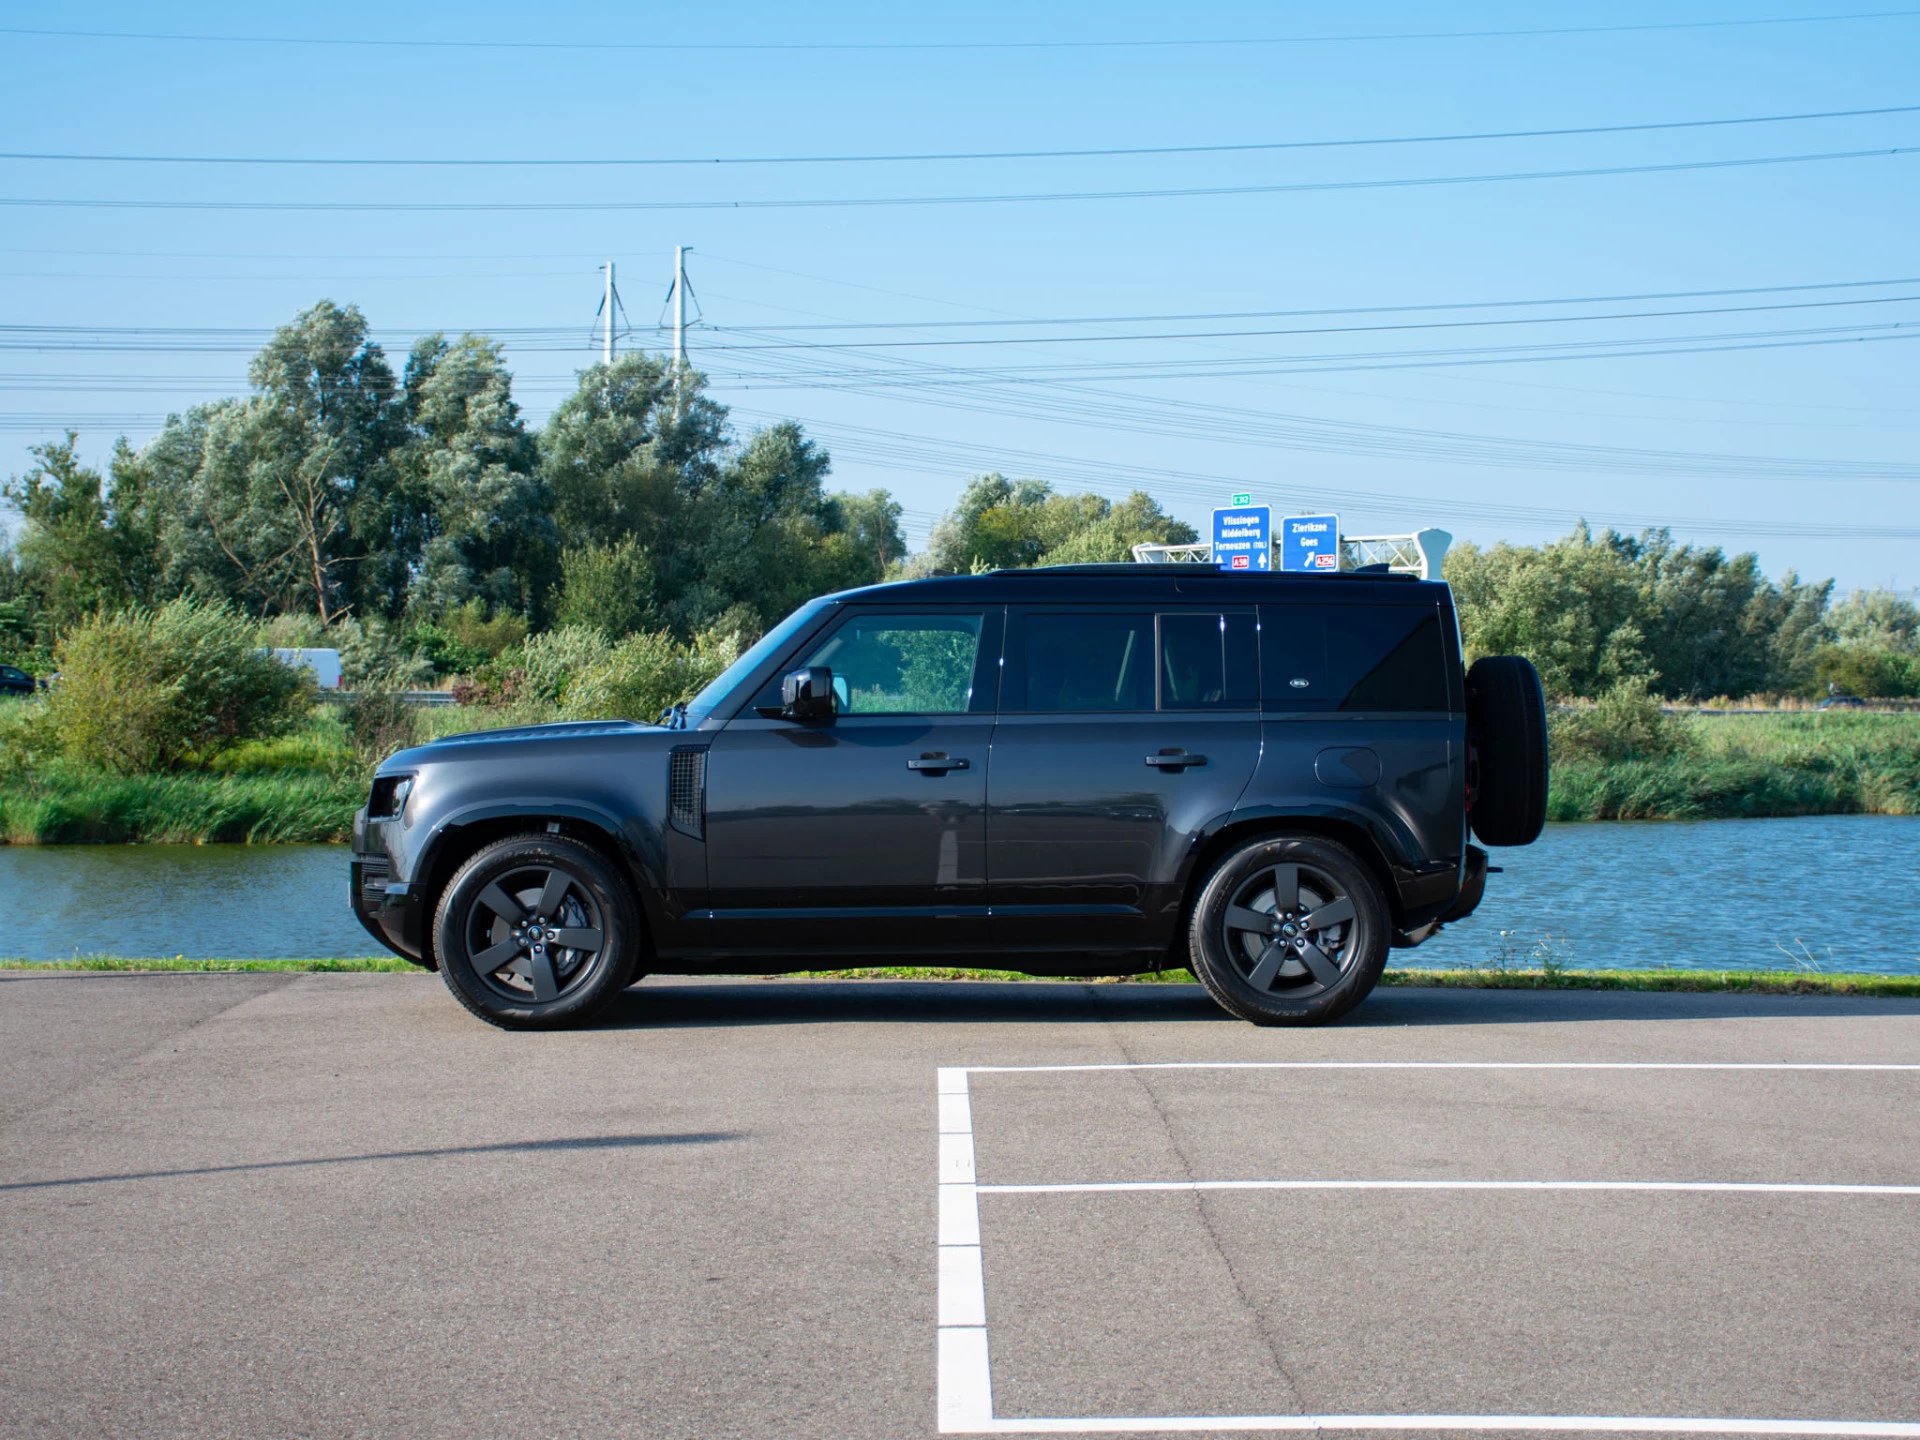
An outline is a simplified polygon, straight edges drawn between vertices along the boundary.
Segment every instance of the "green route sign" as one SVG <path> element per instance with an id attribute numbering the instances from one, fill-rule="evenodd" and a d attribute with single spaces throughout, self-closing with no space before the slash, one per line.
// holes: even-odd
<path id="1" fill-rule="evenodd" d="M 1232 496 L 1231 503 L 1234 507 L 1247 507 L 1252 505 L 1252 493 L 1237 493 Z"/>

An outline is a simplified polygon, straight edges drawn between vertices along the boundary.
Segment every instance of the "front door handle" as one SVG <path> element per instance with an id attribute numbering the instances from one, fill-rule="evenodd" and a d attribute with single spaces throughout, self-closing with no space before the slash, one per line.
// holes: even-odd
<path id="1" fill-rule="evenodd" d="M 1164 751 L 1145 756 L 1145 763 L 1150 766 L 1166 769 L 1182 769 L 1206 764 L 1206 756 L 1198 754 L 1191 754 L 1184 751 Z"/>
<path id="2" fill-rule="evenodd" d="M 935 774 L 941 774 L 953 770 L 966 770 L 970 768 L 970 761 L 965 758 L 950 758 L 944 755 L 931 754 L 906 761 L 907 769 Z"/>

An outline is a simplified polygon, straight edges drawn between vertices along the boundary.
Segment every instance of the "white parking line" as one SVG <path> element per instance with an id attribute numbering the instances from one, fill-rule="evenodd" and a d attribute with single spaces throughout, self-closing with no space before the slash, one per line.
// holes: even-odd
<path id="1" fill-rule="evenodd" d="M 985 1320 L 984 1272 L 980 1236 L 969 1086 L 966 1070 L 948 1067 L 938 1070 L 939 1154 L 936 1410 L 941 1433 L 987 1433 L 994 1425 L 989 1357 Z"/>
<path id="2" fill-rule="evenodd" d="M 957 1067 L 954 1071 L 963 1077 L 974 1074 L 1079 1073 L 1145 1070 L 1532 1070 L 1555 1071 L 1769 1071 L 1920 1072 L 1920 1063 L 1822 1062 L 1736 1062 L 1424 1061 L 1251 1061 L 1247 1062 L 1161 1062 Z"/>
<path id="3" fill-rule="evenodd" d="M 942 1427 L 943 1433 L 1000 1434 L 1100 1434 L 1245 1431 L 1319 1432 L 1332 1431 L 1407 1432 L 1425 1433 L 1455 1431 L 1625 1434 L 1859 1437 L 1920 1437 L 1920 1423 L 1757 1419 L 1704 1417 L 1511 1415 L 1355 1415 L 1040 1418 L 992 1419 L 982 1426 Z"/>
<path id="4" fill-rule="evenodd" d="M 1920 1440 L 1920 1422 L 1719 1417 L 1550 1415 L 1317 1415 L 1105 1417 L 997 1417 L 993 1408 L 978 1200 L 979 1195 L 1228 1190 L 1471 1190 L 1661 1192 L 1920 1196 L 1920 1185 L 1663 1181 L 1473 1180 L 1242 1180 L 1110 1182 L 1047 1184 L 978 1184 L 970 1099 L 971 1074 L 1084 1073 L 1145 1070 L 1412 1070 L 1920 1072 L 1920 1063 L 1734 1062 L 1280 1061 L 1272 1062 L 1163 1062 L 1024 1066 L 941 1067 L 938 1072 L 938 1249 L 936 1415 L 941 1434 L 1104 1434 L 1251 1431 L 1294 1432 L 1354 1431 L 1407 1433 L 1472 1431 L 1616 1434 L 1892 1437 Z"/>
<path id="5" fill-rule="evenodd" d="M 1920 1196 L 1920 1185 L 1730 1182 L 1530 1180 L 1237 1179 L 1231 1180 L 1000 1184 L 974 1186 L 977 1194 L 1056 1194 L 1122 1192 L 1268 1190 L 1499 1191 L 1598 1191 Z"/>

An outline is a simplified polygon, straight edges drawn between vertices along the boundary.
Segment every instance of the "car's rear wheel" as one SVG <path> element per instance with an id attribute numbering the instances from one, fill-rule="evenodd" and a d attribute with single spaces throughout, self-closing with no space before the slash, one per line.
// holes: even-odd
<path id="1" fill-rule="evenodd" d="M 593 1016 L 631 983 L 639 959 L 639 917 L 631 886 L 598 851 L 578 841 L 554 835 L 521 835 L 501 840 L 480 850 L 463 865 L 442 894 L 434 919 L 434 943 L 444 981 L 458 1000 L 481 1019 L 507 1028 L 551 1028 L 577 1023 Z"/>
<path id="2" fill-rule="evenodd" d="M 1192 969 L 1216 1001 L 1235 1016 L 1263 1025 L 1323 1023 L 1343 1015 L 1365 998 L 1380 977 L 1390 943 L 1390 914 L 1382 889 L 1370 870 L 1346 847 L 1317 835 L 1270 835 L 1244 843 L 1223 856 L 1206 879 L 1191 915 L 1189 942 Z"/>

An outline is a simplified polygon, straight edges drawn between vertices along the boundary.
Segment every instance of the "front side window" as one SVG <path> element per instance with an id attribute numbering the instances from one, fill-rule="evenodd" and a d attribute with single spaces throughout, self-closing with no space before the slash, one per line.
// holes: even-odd
<path id="1" fill-rule="evenodd" d="M 965 713 L 971 706 L 983 619 L 981 613 L 914 614 L 860 613 L 853 614 L 803 661 L 803 665 L 831 667 L 838 713 L 849 715 Z"/>

